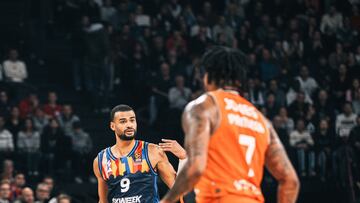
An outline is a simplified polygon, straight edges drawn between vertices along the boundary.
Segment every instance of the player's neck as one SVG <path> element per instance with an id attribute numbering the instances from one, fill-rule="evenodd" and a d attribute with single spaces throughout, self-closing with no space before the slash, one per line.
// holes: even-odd
<path id="1" fill-rule="evenodd" d="M 117 139 L 117 141 L 112 150 L 113 154 L 117 157 L 121 157 L 126 155 L 131 151 L 135 144 L 135 139 L 131 140 L 125 140 Z"/>

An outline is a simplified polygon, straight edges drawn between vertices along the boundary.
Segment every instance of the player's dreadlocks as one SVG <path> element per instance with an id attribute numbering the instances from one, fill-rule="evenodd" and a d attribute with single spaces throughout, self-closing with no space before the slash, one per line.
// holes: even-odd
<path id="1" fill-rule="evenodd" d="M 205 70 L 208 74 L 208 83 L 212 82 L 219 87 L 230 86 L 240 88 L 244 83 L 246 79 L 247 67 L 247 59 L 245 54 L 240 51 L 236 49 L 220 46 L 215 46 L 205 53 L 202 57 L 201 65 L 204 66 Z"/>

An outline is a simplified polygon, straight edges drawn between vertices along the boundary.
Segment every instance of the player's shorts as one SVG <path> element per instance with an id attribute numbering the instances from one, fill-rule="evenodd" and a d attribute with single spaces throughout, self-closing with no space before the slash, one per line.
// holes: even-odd
<path id="1" fill-rule="evenodd" d="M 199 203 L 263 203 L 263 202 L 252 198 L 240 196 L 232 195 L 227 195 L 225 196 L 213 198 L 208 198 L 196 197 L 196 202 Z"/>

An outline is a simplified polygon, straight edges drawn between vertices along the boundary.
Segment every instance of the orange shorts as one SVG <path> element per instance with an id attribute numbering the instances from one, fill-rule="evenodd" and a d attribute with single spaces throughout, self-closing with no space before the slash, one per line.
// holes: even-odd
<path id="1" fill-rule="evenodd" d="M 251 198 L 242 196 L 230 195 L 225 195 L 227 196 L 212 198 L 208 198 L 196 197 L 196 202 L 199 203 L 263 203 L 263 201 L 258 200 Z"/>

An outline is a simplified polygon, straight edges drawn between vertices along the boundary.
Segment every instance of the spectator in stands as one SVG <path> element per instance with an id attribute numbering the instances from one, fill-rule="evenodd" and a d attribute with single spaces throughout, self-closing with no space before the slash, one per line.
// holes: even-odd
<path id="1" fill-rule="evenodd" d="M 336 105 L 340 107 L 341 103 L 345 100 L 345 96 L 346 90 L 348 90 L 350 87 L 350 81 L 348 72 L 347 67 L 345 64 L 340 64 L 339 68 L 338 68 L 337 72 L 335 72 L 334 76 L 331 81 L 332 85 L 331 89 L 332 88 Z"/>
<path id="2" fill-rule="evenodd" d="M 322 16 L 320 28 L 321 32 L 328 35 L 334 35 L 337 31 L 343 27 L 343 18 L 341 13 L 337 12 L 336 8 L 335 6 L 331 6 L 328 13 L 327 13 Z"/>
<path id="3" fill-rule="evenodd" d="M 167 60 L 170 66 L 171 74 L 174 75 L 184 75 L 186 71 L 184 69 L 184 61 L 182 60 L 180 60 L 179 56 L 176 50 L 174 48 L 173 50 L 169 50 L 167 56 Z"/>
<path id="4" fill-rule="evenodd" d="M 1 180 L 0 183 L 0 203 L 10 203 L 10 196 L 11 192 L 10 187 L 10 181 L 6 180 Z"/>
<path id="5" fill-rule="evenodd" d="M 277 115 L 272 119 L 272 123 L 280 139 L 286 150 L 289 150 L 290 145 L 289 144 L 289 135 L 286 128 L 284 128 L 283 122 L 282 118 L 278 115 Z"/>
<path id="6" fill-rule="evenodd" d="M 17 137 L 18 133 L 21 129 L 23 121 L 20 117 L 20 112 L 18 107 L 14 106 L 13 108 L 12 106 L 10 117 L 6 122 L 6 126 L 5 127 L 10 131 L 13 136 L 14 146 L 16 150 L 17 147 Z"/>
<path id="7" fill-rule="evenodd" d="M 165 112 L 169 105 L 168 97 L 168 93 L 170 89 L 173 85 L 173 80 L 170 74 L 170 68 L 168 63 L 164 62 L 163 62 L 160 67 L 160 71 L 159 72 L 153 79 L 151 86 L 152 94 L 150 98 L 150 105 L 149 112 L 150 114 L 149 123 L 152 124 L 157 120 L 158 116 L 161 117 L 163 116 Z"/>
<path id="8" fill-rule="evenodd" d="M 266 100 L 266 102 L 264 106 L 266 109 L 267 115 L 266 113 L 267 119 L 268 117 L 271 121 L 272 120 L 274 116 L 278 113 L 279 109 L 279 105 L 278 107 L 275 101 L 275 95 L 272 93 L 268 93 Z"/>
<path id="9" fill-rule="evenodd" d="M 6 91 L 0 91 L 0 115 L 6 117 L 8 117 L 10 114 L 11 108 L 13 105 L 9 99 L 8 95 Z"/>
<path id="10" fill-rule="evenodd" d="M 201 15 L 205 21 L 204 24 L 209 25 L 211 27 L 213 27 L 217 21 L 218 20 L 218 16 L 217 18 L 216 14 L 213 9 L 213 5 L 209 2 L 207 1 L 203 3 L 203 6 Z"/>
<path id="11" fill-rule="evenodd" d="M 85 45 L 85 50 L 84 67 L 86 90 L 91 94 L 93 106 L 96 111 L 105 111 L 107 103 L 109 87 L 105 84 L 110 81 L 108 71 L 106 68 L 106 61 L 110 55 L 110 48 L 109 39 L 107 35 L 106 31 L 103 25 L 95 21 L 90 21 L 89 25 L 85 29 L 84 39 Z"/>
<path id="12" fill-rule="evenodd" d="M 256 79 L 249 78 L 248 81 L 248 91 L 247 89 L 248 95 L 248 100 L 253 104 L 260 107 L 261 106 L 263 106 L 265 102 L 265 95 L 262 88 L 261 87 L 261 82 L 259 79 L 255 78 Z"/>
<path id="13" fill-rule="evenodd" d="M 351 103 L 347 102 L 343 105 L 343 113 L 339 114 L 336 118 L 336 124 L 335 129 L 338 136 L 343 137 L 348 137 L 352 128 L 356 126 L 356 121 L 357 115 L 353 113 Z"/>
<path id="14" fill-rule="evenodd" d="M 10 131 L 5 128 L 5 118 L 2 116 L 0 116 L 0 153 L 1 153 L 8 156 L 11 154 L 8 154 L 14 151 L 14 147 L 13 136 Z M 0 160 L 1 162 L 1 158 Z"/>
<path id="15" fill-rule="evenodd" d="M 318 87 L 318 85 L 314 78 L 313 78 L 309 76 L 309 71 L 307 66 L 305 65 L 303 65 L 300 70 L 300 75 L 297 77 L 296 78 L 300 83 L 300 87 L 302 91 L 304 91 L 307 95 L 312 96 L 312 95 Z"/>
<path id="16" fill-rule="evenodd" d="M 352 101 L 355 97 L 355 95 L 360 88 L 360 83 L 358 78 L 353 78 L 352 81 L 352 86 L 347 90 L 346 91 L 346 97 L 345 95 L 346 101 L 351 102 L 352 102 Z"/>
<path id="17" fill-rule="evenodd" d="M 32 175 L 36 176 L 39 175 L 38 168 L 38 167 L 40 156 L 39 149 L 40 151 L 40 136 L 39 132 L 34 129 L 34 125 L 32 120 L 31 118 L 27 118 L 26 120 L 25 118 L 23 129 L 19 132 L 18 137 L 17 143 L 18 151 L 26 162 L 26 168 L 28 172 L 28 175 Z"/>
<path id="18" fill-rule="evenodd" d="M 35 112 L 33 117 L 32 117 L 34 125 L 34 128 L 37 129 L 40 134 L 42 134 L 44 127 L 48 125 L 49 121 L 48 117 L 46 115 L 42 109 L 43 108 L 36 108 L 34 112 Z"/>
<path id="19" fill-rule="evenodd" d="M 321 33 L 319 31 L 315 31 L 310 37 L 311 37 L 310 41 L 306 44 L 305 45 L 304 55 L 312 61 L 316 61 L 320 56 L 325 54 L 326 48 L 324 42 L 323 42 Z"/>
<path id="20" fill-rule="evenodd" d="M 291 34 L 291 39 L 288 41 L 284 41 L 283 43 L 283 47 L 284 51 L 289 58 L 293 61 L 298 60 L 302 58 L 304 54 L 304 44 L 302 40 L 300 38 L 299 33 L 295 32 Z"/>
<path id="21" fill-rule="evenodd" d="M 330 130 L 328 122 L 326 119 L 322 119 L 321 121 L 320 119 L 319 125 L 316 132 L 314 133 L 315 147 L 314 147 L 317 154 L 317 157 L 319 169 L 319 173 L 321 181 L 325 181 L 329 174 L 327 173 L 329 164 L 329 161 L 331 157 L 331 152 L 333 145 L 334 134 L 333 134 L 331 128 Z"/>
<path id="22" fill-rule="evenodd" d="M 175 83 L 176 83 L 175 87 L 170 88 L 169 93 L 169 100 L 170 108 L 175 109 L 179 111 L 182 111 L 186 104 L 190 101 L 191 97 L 191 90 L 185 86 L 184 76 L 178 75 L 175 79 Z"/>
<path id="23" fill-rule="evenodd" d="M 294 120 L 290 117 L 288 116 L 288 112 L 286 108 L 285 107 L 281 107 L 278 114 L 281 120 L 282 126 L 282 128 L 286 130 L 289 135 L 294 129 L 295 123 L 294 125 Z"/>
<path id="24" fill-rule="evenodd" d="M 306 176 L 306 165 L 307 165 L 308 169 L 308 172 L 309 176 L 314 176 L 316 175 L 315 170 L 315 155 L 311 148 L 314 144 L 314 142 L 310 134 L 306 129 L 304 120 L 300 119 L 296 122 L 296 129 L 292 132 L 290 133 L 290 137 L 289 142 L 291 147 L 292 147 L 296 150 L 298 162 L 298 170 L 300 174 L 302 177 Z M 306 157 L 308 157 L 308 164 L 305 164 L 306 162 Z"/>
<path id="25" fill-rule="evenodd" d="M 58 192 L 55 184 L 54 178 L 51 176 L 45 176 L 42 181 L 42 183 L 46 184 L 47 185 L 48 185 L 50 193 L 50 197 L 54 197 L 56 196 Z"/>
<path id="26" fill-rule="evenodd" d="M 47 203 L 50 198 L 50 189 L 49 185 L 48 185 L 44 183 L 39 183 L 36 188 L 36 192 L 35 190 L 36 196 L 35 194 L 36 198 L 34 199 L 36 199 L 35 203 Z"/>
<path id="27" fill-rule="evenodd" d="M 213 28 L 213 39 L 217 40 L 218 38 L 219 34 L 223 34 L 225 39 L 226 46 L 228 46 L 232 47 L 235 39 L 234 40 L 235 34 L 234 36 L 234 31 L 226 22 L 226 20 L 224 16 L 220 16 L 217 23 Z M 217 42 L 219 41 L 215 41 Z"/>
<path id="28" fill-rule="evenodd" d="M 337 41 L 342 43 L 344 46 L 345 47 L 351 47 L 353 43 L 357 43 L 357 37 L 358 33 L 351 28 L 351 23 L 349 17 L 345 17 L 344 21 L 343 22 L 343 28 L 337 30 L 336 35 Z"/>
<path id="29" fill-rule="evenodd" d="M 150 16 L 147 15 L 143 13 L 143 6 L 139 5 L 136 8 L 135 20 L 136 24 L 136 25 L 141 27 L 142 26 L 150 26 L 150 22 L 151 22 Z"/>
<path id="30" fill-rule="evenodd" d="M 257 41 L 261 42 L 259 43 L 264 43 L 266 41 L 267 35 L 269 32 L 271 28 L 271 26 L 270 19 L 268 15 L 262 15 L 261 18 L 261 24 L 258 26 L 257 27 L 255 32 L 254 32 L 256 36 Z"/>
<path id="31" fill-rule="evenodd" d="M 310 104 L 314 103 L 313 102 L 310 97 L 310 96 L 305 93 L 306 92 L 301 92 L 301 90 L 300 81 L 296 80 L 293 80 L 286 95 L 286 100 L 287 106 L 291 105 L 297 98 L 299 93 L 304 94 L 305 98 L 305 102 Z"/>
<path id="32" fill-rule="evenodd" d="M 100 12 L 101 20 L 112 25 L 116 25 L 116 21 L 117 11 L 113 5 L 111 0 L 104 0 L 104 3 L 100 9 Z"/>
<path id="33" fill-rule="evenodd" d="M 65 194 L 59 194 L 61 195 L 57 196 L 57 203 L 71 203 L 71 197 Z"/>
<path id="34" fill-rule="evenodd" d="M 184 38 L 181 34 L 181 32 L 177 30 L 175 30 L 172 35 L 168 38 L 166 42 L 166 46 L 167 50 L 175 50 L 177 54 L 182 56 L 186 54 L 187 52 L 187 43 Z"/>
<path id="35" fill-rule="evenodd" d="M 59 140 L 63 137 L 66 137 L 61 129 L 57 120 L 53 118 L 51 118 L 48 125 L 44 128 L 43 133 L 41 136 L 41 150 L 43 157 L 45 164 L 46 162 L 46 168 L 44 169 L 48 169 L 44 172 L 53 173 L 55 162 L 54 164 L 55 155 L 57 155 L 58 151 Z"/>
<path id="36" fill-rule="evenodd" d="M 285 106 L 286 102 L 286 99 L 284 91 L 278 87 L 278 84 L 276 80 L 273 79 L 269 81 L 269 88 L 267 92 L 270 93 L 274 94 L 275 98 L 275 102 L 277 107 Z"/>
<path id="37" fill-rule="evenodd" d="M 357 119 L 357 125 L 354 127 L 352 129 L 350 133 L 349 139 L 349 143 L 353 146 L 354 151 L 357 156 L 357 166 L 360 167 L 360 116 L 358 116 Z"/>
<path id="38" fill-rule="evenodd" d="M 26 183 L 25 175 L 23 173 L 19 172 L 15 174 L 14 180 L 11 184 L 11 200 L 15 200 L 21 196 L 21 192 L 24 187 L 25 187 Z"/>
<path id="39" fill-rule="evenodd" d="M 306 94 L 302 91 L 301 91 L 297 93 L 296 100 L 292 103 L 290 104 L 289 108 L 290 116 L 295 119 L 303 118 L 305 117 L 308 110 L 310 106 L 310 104 L 305 101 L 305 96 Z"/>
<path id="40" fill-rule="evenodd" d="M 352 101 L 352 107 L 353 105 L 354 113 L 356 113 L 358 115 L 360 115 L 360 89 L 359 87 L 356 93 L 355 91 L 354 98 Z"/>
<path id="41" fill-rule="evenodd" d="M 13 174 L 14 176 L 14 163 L 13 161 L 9 159 L 5 159 L 2 163 L 2 171 L 1 169 L 2 173 L 0 175 L 0 180 L 4 180 L 5 179 L 11 181 L 9 182 L 13 181 L 14 177 Z"/>
<path id="42" fill-rule="evenodd" d="M 341 43 L 336 43 L 335 52 L 331 53 L 328 60 L 329 62 L 329 66 L 334 70 L 338 69 L 338 68 L 341 64 L 345 64 L 347 59 L 347 55 L 346 54 L 343 50 L 343 47 Z"/>
<path id="43" fill-rule="evenodd" d="M 334 118 L 334 106 L 329 98 L 328 93 L 326 90 L 322 89 L 318 92 L 318 94 L 315 104 L 315 108 L 317 112 L 317 117 L 320 119 L 326 119 L 330 121 Z"/>
<path id="44" fill-rule="evenodd" d="M 11 91 L 12 95 L 12 99 L 13 98 L 18 101 L 25 95 L 27 90 L 28 90 L 28 85 L 25 84 L 25 79 L 27 79 L 28 75 L 26 66 L 24 62 L 18 59 L 18 51 L 15 49 L 10 49 L 9 54 L 9 59 L 5 60 L 3 63 L 3 74 L 8 87 Z"/>
<path id="45" fill-rule="evenodd" d="M 73 110 L 71 105 L 69 104 L 65 104 L 67 105 L 63 105 L 62 111 L 63 112 L 56 117 L 57 118 L 60 125 L 65 134 L 65 135 L 69 135 L 73 134 L 73 124 L 78 121 L 80 121 L 79 117 L 73 113 Z"/>
<path id="46" fill-rule="evenodd" d="M 29 116 L 33 116 L 35 112 L 35 109 L 40 107 L 40 102 L 36 94 L 34 93 L 30 93 L 29 96 L 21 101 L 20 102 L 19 107 L 20 113 L 20 117 L 24 119 L 25 118 Z"/>
<path id="47" fill-rule="evenodd" d="M 310 133 L 312 136 L 315 131 L 319 122 L 319 118 L 317 117 L 317 113 L 315 107 L 314 109 L 314 105 L 309 105 L 309 107 L 306 113 L 305 118 L 305 122 L 307 123 L 306 127 L 307 129 Z"/>
<path id="48" fill-rule="evenodd" d="M 189 84 L 189 86 L 193 94 L 192 95 L 192 99 L 194 99 L 200 96 L 203 92 L 203 83 L 202 78 L 203 70 L 198 65 L 200 59 L 198 57 L 194 57 L 192 61 L 192 64 L 188 66 L 188 77 L 189 79 L 187 84 Z"/>
<path id="49" fill-rule="evenodd" d="M 13 82 L 20 83 L 24 82 L 27 77 L 28 77 L 27 72 L 26 66 L 24 62 L 18 59 L 18 53 L 17 49 L 10 49 L 9 54 L 9 59 L 3 62 L 4 76 L 8 81 Z"/>
<path id="50" fill-rule="evenodd" d="M 75 177 L 76 182 L 82 182 L 83 179 L 88 177 L 90 174 L 90 170 L 84 169 L 83 165 L 84 166 L 91 164 L 91 160 L 90 153 L 93 147 L 91 138 L 88 133 L 87 133 L 82 129 L 81 124 L 79 121 L 74 121 L 72 127 L 73 129 L 71 134 L 69 134 L 72 140 L 72 149 L 73 153 L 72 155 L 73 161 L 72 159 L 72 164 L 76 178 Z"/>
<path id="51" fill-rule="evenodd" d="M 56 92 L 52 91 L 51 91 L 49 92 L 48 93 L 48 103 L 43 106 L 43 109 L 46 115 L 48 115 L 50 117 L 54 117 L 60 114 L 61 110 L 62 110 L 62 106 L 58 104 L 58 98 Z"/>
<path id="52" fill-rule="evenodd" d="M 19 199 L 13 202 L 16 203 L 34 203 L 34 194 L 33 190 L 29 187 L 26 187 L 22 189 L 21 195 Z"/>
<path id="53" fill-rule="evenodd" d="M 262 51 L 262 59 L 260 62 L 260 66 L 261 78 L 264 82 L 268 82 L 270 80 L 275 78 L 279 75 L 280 71 L 278 66 L 274 62 L 271 55 L 270 51 L 268 49 L 264 48 Z"/>
<path id="54" fill-rule="evenodd" d="M 208 34 L 207 27 L 203 25 L 199 25 L 197 30 L 199 30 L 191 36 L 189 44 L 191 44 L 191 49 L 188 51 L 194 55 L 202 55 L 200 54 L 204 53 L 205 49 L 212 44 L 212 39 L 210 34 Z M 194 29 L 193 32 L 195 32 Z"/>

